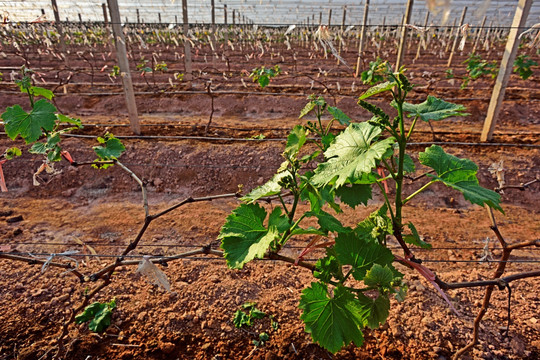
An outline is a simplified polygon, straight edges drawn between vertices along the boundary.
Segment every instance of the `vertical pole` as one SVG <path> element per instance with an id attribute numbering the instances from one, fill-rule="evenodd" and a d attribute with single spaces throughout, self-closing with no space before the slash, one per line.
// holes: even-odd
<path id="1" fill-rule="evenodd" d="M 319 15 L 319 25 L 322 25 L 322 12 L 320 12 Z"/>
<path id="2" fill-rule="evenodd" d="M 108 17 L 107 12 L 107 5 L 104 3 L 102 3 L 103 16 L 104 20 L 104 26 L 106 35 L 106 39 L 108 39 L 103 43 L 107 44 L 110 44 L 109 40 L 110 38 L 110 34 Z M 110 45 L 106 45 L 107 48 Z"/>
<path id="3" fill-rule="evenodd" d="M 184 46 L 185 58 L 184 56 L 185 68 L 185 73 L 186 81 L 192 81 L 192 74 L 191 51 L 191 45 L 188 39 L 189 24 L 188 19 L 188 13 L 187 0 L 182 0 L 182 4 L 183 26 Z"/>
<path id="4" fill-rule="evenodd" d="M 475 53 L 477 48 L 478 42 L 481 36 L 482 31 L 483 33 L 483 28 L 484 28 L 487 16 L 484 16 L 479 29 L 477 29 L 475 36 L 475 38 L 472 53 Z"/>
<path id="5" fill-rule="evenodd" d="M 82 24 L 82 17 L 80 13 L 78 13 L 79 23 Z"/>
<path id="6" fill-rule="evenodd" d="M 343 14 L 340 32 L 339 43 L 338 49 L 338 53 L 341 57 L 342 43 L 343 43 L 344 29 L 346 18 L 346 17 L 347 5 L 343 6 Z M 339 58 L 337 61 L 337 65 L 339 66 L 340 62 Z"/>
<path id="7" fill-rule="evenodd" d="M 216 38 L 215 34 L 216 30 L 215 23 L 215 0 L 211 0 L 211 34 L 210 39 L 212 43 L 212 49 L 213 53 L 212 60 L 212 64 L 214 64 L 215 66 L 216 50 L 217 50 L 216 45 Z"/>
<path id="8" fill-rule="evenodd" d="M 455 30 L 456 30 L 456 25 L 457 19 L 454 18 L 453 24 L 450 30 L 447 34 L 448 35 L 445 50 L 445 52 L 448 52 L 450 45 L 451 39 Z"/>
<path id="9" fill-rule="evenodd" d="M 140 20 L 140 14 L 139 9 L 136 9 L 137 21 L 137 22 L 139 25 L 141 21 Z"/>
<path id="10" fill-rule="evenodd" d="M 366 34 L 367 23 L 369 8 L 369 0 L 366 0 L 364 10 L 362 26 L 361 32 L 361 36 L 359 44 L 358 54 L 355 73 L 355 77 L 358 77 L 360 68 L 360 63 L 362 55 L 363 49 L 363 45 Z"/>
<path id="11" fill-rule="evenodd" d="M 331 25 L 332 11 L 332 10 L 330 7 L 328 14 L 328 27 L 332 26 Z"/>
<path id="12" fill-rule="evenodd" d="M 57 4 L 56 0 L 51 0 L 52 6 L 53 11 L 55 19 L 55 24 L 59 35 L 60 47 L 61 52 L 65 54 L 65 44 L 63 32 L 63 29 L 60 18 Z"/>
<path id="13" fill-rule="evenodd" d="M 158 13 L 158 22 L 161 26 L 162 21 L 161 17 L 161 13 Z"/>
<path id="14" fill-rule="evenodd" d="M 120 15 L 117 0 L 107 0 L 110 13 L 118 59 L 127 107 L 132 131 L 139 136 L 140 132 L 140 126 L 135 99 L 126 48 L 125 37 L 120 23 L 121 23 Z"/>
<path id="15" fill-rule="evenodd" d="M 45 11 L 42 7 L 41 12 L 42 13 L 40 14 L 45 15 Z"/>
<path id="16" fill-rule="evenodd" d="M 517 52 L 520 41 L 518 37 L 526 23 L 533 0 L 519 0 L 504 52 L 499 72 L 488 109 L 481 136 L 481 141 L 491 141 L 498 116 L 504 97 L 507 84 L 513 69 L 513 65 Z"/>
<path id="17" fill-rule="evenodd" d="M 401 34 L 395 69 L 397 71 L 401 65 L 403 61 L 404 54 L 405 44 L 407 33 L 407 28 L 405 25 L 410 23 L 410 22 L 414 0 L 408 0 L 407 3 L 406 11 L 403 17 L 402 25 L 401 30 Z"/>
<path id="18" fill-rule="evenodd" d="M 229 42 L 229 31 L 228 27 L 227 8 L 227 4 L 224 4 L 224 22 L 225 40 L 225 48 L 227 49 Z"/>
<path id="19" fill-rule="evenodd" d="M 416 61 L 419 57 L 422 44 L 422 41 L 427 41 L 423 38 L 427 37 L 427 32 L 426 32 L 419 34 L 419 39 L 417 51 L 416 55 L 414 60 Z M 427 11 L 426 14 L 424 25 L 424 31 L 427 26 L 429 19 L 429 11 Z"/>
<path id="20" fill-rule="evenodd" d="M 237 10 L 233 9 L 232 16 L 232 21 L 233 27 L 236 23 L 235 19 L 236 17 L 236 11 Z"/>
<path id="21" fill-rule="evenodd" d="M 457 30 L 456 28 L 456 33 L 452 47 L 451 53 L 447 63 L 447 67 L 450 68 L 453 58 L 454 54 L 460 35 L 459 29 L 461 29 L 462 25 L 463 25 L 467 10 L 467 7 L 464 7 L 460 20 L 459 26 Z"/>

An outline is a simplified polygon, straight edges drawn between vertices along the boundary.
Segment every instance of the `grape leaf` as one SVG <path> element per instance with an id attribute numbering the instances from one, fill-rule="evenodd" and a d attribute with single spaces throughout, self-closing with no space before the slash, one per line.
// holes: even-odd
<path id="1" fill-rule="evenodd" d="M 404 154 L 403 169 L 405 173 L 409 173 L 409 174 L 415 171 L 415 165 L 413 160 L 408 154 Z"/>
<path id="2" fill-rule="evenodd" d="M 382 131 L 379 127 L 364 122 L 362 123 L 353 123 L 337 137 L 334 143 L 325 151 L 324 155 L 328 160 L 318 166 L 312 179 L 313 183 L 320 185 L 324 185 L 335 182 L 335 187 L 340 187 L 348 181 L 353 182 L 357 179 L 361 179 L 365 173 L 369 173 L 376 165 L 377 161 L 381 159 L 391 150 L 394 139 L 390 138 L 375 142 Z"/>
<path id="3" fill-rule="evenodd" d="M 257 204 L 242 204 L 237 208 L 227 217 L 226 222 L 223 226 L 218 237 L 222 241 L 221 247 L 224 251 L 224 256 L 229 267 L 241 269 L 246 263 L 256 258 L 262 258 L 272 242 L 278 237 L 278 231 L 276 226 L 271 226 L 267 230 L 263 223 L 266 216 L 266 210 Z"/>
<path id="4" fill-rule="evenodd" d="M 305 213 L 306 216 L 310 216 L 317 217 L 321 230 L 325 232 L 331 232 L 344 233 L 352 231 L 352 229 L 348 227 L 344 227 L 339 220 L 330 214 L 322 210 L 317 211 L 319 212 L 310 211 Z"/>
<path id="5" fill-rule="evenodd" d="M 51 104 L 45 100 L 42 99 L 35 102 L 32 111 L 29 113 L 25 112 L 18 104 L 12 107 L 8 107 L 6 111 L 2 115 L 7 135 L 13 140 L 19 135 L 22 137 L 27 144 L 34 142 L 40 138 L 43 133 L 42 129 L 48 131 L 52 131 L 55 125 L 56 115 L 55 113 L 57 109 Z"/>
<path id="6" fill-rule="evenodd" d="M 93 148 L 98 157 L 102 160 L 114 160 L 120 157 L 125 150 L 125 148 L 121 141 L 108 132 L 104 137 L 97 137 L 97 141 L 106 146 L 94 146 Z"/>
<path id="7" fill-rule="evenodd" d="M 306 131 L 304 127 L 300 125 L 296 125 L 291 131 L 287 138 L 287 143 L 284 152 L 287 158 L 292 159 L 296 157 L 300 149 L 305 143 L 307 139 L 306 135 Z"/>
<path id="8" fill-rule="evenodd" d="M 428 96 L 427 100 L 419 104 L 403 103 L 403 111 L 409 113 L 408 117 L 418 116 L 425 122 L 432 120 L 436 121 L 455 116 L 467 116 L 466 109 L 463 105 L 453 104 L 432 96 Z M 396 106 L 393 101 L 393 106 Z"/>
<path id="9" fill-rule="evenodd" d="M 316 105 L 316 103 L 312 101 L 311 101 L 307 103 L 301 111 L 299 116 L 299 120 L 300 119 L 306 115 L 314 109 Z"/>
<path id="10" fill-rule="evenodd" d="M 363 342 L 363 335 L 360 329 L 363 325 L 365 321 L 364 316 L 365 311 L 351 293 L 341 286 L 334 288 L 334 297 L 329 297 L 327 286 L 320 283 L 312 283 L 310 287 L 306 288 L 302 293 L 299 306 L 303 311 L 301 318 L 304 321 L 306 332 L 311 333 L 312 338 L 324 348 L 332 352 L 336 352 L 346 345 L 353 341 L 356 346 L 361 346 Z"/>
<path id="11" fill-rule="evenodd" d="M 31 86 L 30 89 L 31 93 L 32 91 L 33 96 L 41 96 L 51 101 L 54 96 L 54 93 L 50 90 L 40 87 L 35 86 Z"/>
<path id="12" fill-rule="evenodd" d="M 269 216 L 268 224 L 269 228 L 273 226 L 276 227 L 278 232 L 282 233 L 287 230 L 291 227 L 291 225 L 287 216 L 283 215 L 282 216 L 282 211 L 280 207 L 275 207 L 274 209 Z"/>
<path id="13" fill-rule="evenodd" d="M 425 249 L 429 249 L 433 246 L 432 245 L 422 240 L 419 235 L 417 230 L 411 221 L 407 225 L 411 231 L 411 234 L 403 237 L 404 241 L 407 243 L 415 245 Z"/>
<path id="14" fill-rule="evenodd" d="M 283 178 L 290 175 L 290 171 L 283 171 L 276 174 L 268 181 L 264 184 L 254 189 L 248 194 L 241 198 L 241 200 L 247 203 L 252 203 L 262 198 L 270 196 L 280 194 L 282 187 L 279 183 Z"/>
<path id="15" fill-rule="evenodd" d="M 96 302 L 88 306 L 84 309 L 83 313 L 79 314 L 75 317 L 75 322 L 79 324 L 85 322 L 90 321 L 89 325 L 89 329 L 94 332 L 102 332 L 109 326 L 111 322 L 112 312 L 115 307 L 116 309 L 116 302 L 114 298 L 111 302 L 107 303 L 102 303 Z"/>
<path id="16" fill-rule="evenodd" d="M 349 125 L 351 121 L 351 118 L 344 113 L 343 111 L 336 107 L 329 106 L 327 109 L 330 114 L 342 125 Z"/>
<path id="17" fill-rule="evenodd" d="M 326 256 L 318 260 L 315 266 L 315 270 L 313 272 L 314 277 L 326 283 L 330 282 L 334 278 L 341 280 L 344 278 L 342 271 L 342 267 L 338 260 L 337 260 L 335 252 L 333 248 L 326 248 Z"/>
<path id="18" fill-rule="evenodd" d="M 363 310 L 366 314 L 366 324 L 369 328 L 373 329 L 377 329 L 379 326 L 379 324 L 384 324 L 388 317 L 389 313 L 390 303 L 388 297 L 381 295 L 374 300 L 362 294 L 358 294 L 358 298 Z"/>
<path id="19" fill-rule="evenodd" d="M 392 270 L 387 265 L 383 267 L 379 264 L 375 263 L 371 268 L 366 274 L 363 280 L 365 285 L 369 287 L 391 288 L 391 285 L 394 278 L 394 274 Z"/>
<path id="20" fill-rule="evenodd" d="M 459 191 L 464 195 L 465 199 L 474 204 L 483 206 L 485 204 L 504 213 L 500 205 L 500 195 L 493 191 L 487 189 L 480 186 L 476 176 L 478 168 L 476 164 L 470 160 L 466 159 L 460 159 L 452 155 L 445 153 L 441 146 L 433 145 L 423 152 L 419 153 L 419 161 L 424 165 L 432 168 L 436 171 L 437 175 L 431 174 L 427 174 L 427 176 L 442 182 L 446 185 Z"/>
<path id="21" fill-rule="evenodd" d="M 357 206 L 361 204 L 367 205 L 368 201 L 372 198 L 372 189 L 371 185 L 367 184 L 353 184 L 351 185 L 343 186 L 337 189 L 336 190 L 336 195 L 340 198 L 342 202 L 354 209 Z"/>
<path id="22" fill-rule="evenodd" d="M 338 261 L 343 264 L 352 266 L 352 275 L 357 280 L 363 280 L 368 270 L 376 263 L 382 265 L 390 265 L 394 259 L 392 252 L 384 246 L 372 240 L 371 234 L 367 233 L 361 234 L 357 232 L 351 232 L 349 233 L 340 233 L 336 239 L 334 248 L 336 252 Z"/>
<path id="23" fill-rule="evenodd" d="M 390 90 L 398 84 L 394 81 L 386 81 L 388 82 L 381 83 L 374 86 L 370 88 L 359 97 L 359 100 L 363 100 L 377 94 Z"/>
<path id="24" fill-rule="evenodd" d="M 72 118 L 68 116 L 62 114 L 58 114 L 57 117 L 60 122 L 75 125 L 80 128 L 82 128 L 83 127 L 80 119 Z"/>
<path id="25" fill-rule="evenodd" d="M 22 154 L 21 150 L 19 148 L 15 147 L 12 147 L 8 149 L 7 148 L 4 154 L 4 158 L 8 160 L 12 160 L 14 157 L 21 156 Z"/>

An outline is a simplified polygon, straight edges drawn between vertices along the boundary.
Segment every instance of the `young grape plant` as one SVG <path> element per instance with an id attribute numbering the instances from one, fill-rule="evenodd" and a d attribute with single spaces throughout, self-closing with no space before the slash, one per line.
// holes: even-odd
<path id="1" fill-rule="evenodd" d="M 474 162 L 447 154 L 440 146 L 432 145 L 419 154 L 419 161 L 426 169 L 424 184 L 415 189 L 406 189 L 404 178 L 415 170 L 415 164 L 406 150 L 418 120 L 427 121 L 467 115 L 464 107 L 430 96 L 421 104 L 412 104 L 405 101 L 412 87 L 401 68 L 396 73 L 387 65 L 382 83 L 372 87 L 360 96 L 358 104 L 374 115 L 369 121 L 355 123 L 338 108 L 329 106 L 322 97 L 311 96 L 300 117 L 314 113 L 316 120 L 295 126 L 289 134 L 283 154 L 284 161 L 271 179 L 242 198 L 243 202 L 227 218 L 219 234 L 227 265 L 231 268 L 240 269 L 256 258 L 285 259 L 280 253 L 286 244 L 300 237 L 309 236 L 313 239 L 295 262 L 313 271 L 313 281 L 302 293 L 299 303 L 306 331 L 325 349 L 334 352 L 351 343 L 361 347 L 363 340 L 363 328 L 375 329 L 385 322 L 389 314 L 391 296 L 402 302 L 407 291 L 402 275 L 393 265 L 398 261 L 426 275 L 429 271 L 413 255 L 410 245 L 426 248 L 431 246 L 422 240 L 414 224 L 403 220 L 406 206 L 418 195 L 435 183 L 441 183 L 460 192 L 472 203 L 502 211 L 499 194 L 480 186 L 476 175 L 478 168 Z M 372 197 L 374 189 L 380 189 L 385 204 L 352 227 L 343 225 L 332 213 L 340 213 L 347 206 L 353 209 L 366 204 Z M 398 115 L 392 117 L 380 108 L 364 100 L 384 92 L 389 92 L 394 100 L 390 103 Z M 325 248 L 325 255 L 314 264 L 302 261 L 302 257 L 314 248 Z M 392 236 L 399 242 L 405 256 L 394 255 L 387 245 L 388 236 Z M 280 204 L 268 212 L 258 201 L 277 199 Z M 347 127 L 335 136 L 330 128 L 335 121 Z M 385 188 L 387 182 L 393 182 L 395 189 L 393 198 Z M 298 205 L 303 201 L 309 203 L 309 210 L 301 211 Z M 317 226 L 305 226 L 305 219 L 316 219 Z M 328 112 L 333 119 L 325 125 L 321 119 Z M 441 289 L 431 280 L 432 284 L 444 295 Z M 318 165 L 311 171 L 314 161 Z"/>

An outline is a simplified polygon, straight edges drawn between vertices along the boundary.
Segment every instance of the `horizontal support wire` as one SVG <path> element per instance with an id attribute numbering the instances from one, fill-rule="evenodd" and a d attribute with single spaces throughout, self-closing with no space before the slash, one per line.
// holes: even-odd
<path id="1" fill-rule="evenodd" d="M 110 258 L 126 258 L 141 259 L 148 255 L 153 260 L 168 259 L 175 258 L 175 255 L 152 255 L 148 254 L 134 255 L 122 255 L 100 254 L 79 254 L 70 254 L 69 257 Z M 540 259 L 526 260 L 509 260 L 505 261 L 495 260 L 487 260 L 483 261 L 475 260 L 457 260 L 435 259 L 422 259 L 421 262 L 440 263 L 540 263 Z M 28 256 L 35 257 L 39 256 L 46 257 L 57 255 L 57 253 L 42 253 L 20 252 L 0 252 L 0 255 Z M 186 259 L 197 260 L 204 259 L 206 258 L 192 257 L 186 256 L 188 257 L 178 257 L 178 259 Z M 319 259 L 305 259 L 305 261 L 316 261 Z M 272 259 L 262 259 L 265 260 L 274 260 Z M 209 258 L 214 260 L 216 258 Z M 278 259 L 273 261 L 279 261 Z"/>

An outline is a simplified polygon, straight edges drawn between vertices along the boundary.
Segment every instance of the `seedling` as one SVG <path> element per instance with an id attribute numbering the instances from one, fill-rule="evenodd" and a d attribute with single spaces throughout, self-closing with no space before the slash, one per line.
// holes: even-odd
<path id="1" fill-rule="evenodd" d="M 339 109 L 328 107 L 323 98 L 312 96 L 302 111 L 300 118 L 314 111 L 317 121 L 295 126 L 289 135 L 283 154 L 284 161 L 271 180 L 242 197 L 243 203 L 228 216 L 219 236 L 227 265 L 231 268 L 241 268 L 248 262 L 258 258 L 285 259 L 280 252 L 287 243 L 301 237 L 310 239 L 309 244 L 293 262 L 312 271 L 315 279 L 302 293 L 299 304 L 306 330 L 321 346 L 334 353 L 351 342 L 359 346 L 363 343 L 363 327 L 378 328 L 388 317 L 391 297 L 403 301 L 406 290 L 402 275 L 392 264 L 397 261 L 415 268 L 430 281 L 453 308 L 428 269 L 416 262 L 410 245 L 429 248 L 412 222 L 405 222 L 403 213 L 405 206 L 434 183 L 440 182 L 460 192 L 473 204 L 484 205 L 502 211 L 499 194 L 480 186 L 476 177 L 477 167 L 472 161 L 447 154 L 441 147 L 433 145 L 418 155 L 420 163 L 428 169 L 424 178 L 428 180 L 416 189 L 405 191 L 405 176 L 415 171 L 415 165 L 406 148 L 418 120 L 437 121 L 450 117 L 467 115 L 463 106 L 449 103 L 430 95 L 424 103 L 412 104 L 406 102 L 406 96 L 412 88 L 404 73 L 404 69 L 394 72 L 387 66 L 383 82 L 369 89 L 359 97 L 358 104 L 373 114 L 370 121 L 355 123 Z M 345 205 L 354 208 L 367 204 L 372 197 L 373 188 L 378 188 L 384 197 L 384 205 L 353 227 L 345 226 L 330 212 L 340 213 Z M 385 92 L 391 93 L 393 100 L 391 104 L 397 114 L 393 119 L 380 108 L 365 101 L 370 97 Z M 391 236 L 396 239 L 405 255 L 401 257 L 392 253 L 387 246 L 387 239 Z M 303 262 L 303 256 L 317 249 L 326 251 L 315 264 Z M 257 202 L 273 198 L 280 202 L 270 212 Z M 335 137 L 329 130 L 336 119 L 347 127 Z M 395 187 L 393 200 L 385 189 L 384 182 L 393 182 Z M 304 219 L 316 219 L 317 226 L 302 227 Z M 311 206 L 309 210 L 301 212 L 298 205 L 303 200 Z M 332 120 L 323 120 L 322 115 L 327 110 L 332 116 Z M 317 144 L 317 150 L 306 147 L 308 143 Z M 406 116 L 413 118 L 410 125 L 406 125 Z M 314 170 L 310 170 L 314 162 L 319 162 Z M 285 202 L 286 195 L 292 197 L 292 201 Z"/>
<path id="2" fill-rule="evenodd" d="M 361 73 L 361 79 L 363 83 L 369 85 L 373 85 L 384 80 L 384 74 L 386 67 L 386 61 L 383 61 L 381 58 L 377 57 L 376 61 L 369 63 L 369 68 Z"/>
<path id="3" fill-rule="evenodd" d="M 531 69 L 532 66 L 538 66 L 538 62 L 531 60 L 528 55 L 518 55 L 514 63 L 514 67 L 513 71 L 514 73 L 518 73 L 521 78 L 521 79 L 526 80 L 534 73 Z"/>
<path id="4" fill-rule="evenodd" d="M 480 55 L 473 53 L 471 53 L 468 59 L 463 63 L 467 65 L 467 69 L 468 75 L 464 76 L 462 86 L 461 84 L 461 89 L 465 89 L 468 85 L 471 80 L 475 80 L 486 75 L 494 79 L 497 75 L 498 70 L 496 61 L 489 62 L 482 59 Z"/>
<path id="5" fill-rule="evenodd" d="M 266 313 L 256 308 L 256 303 L 249 302 L 242 305 L 242 309 L 237 310 L 234 315 L 233 322 L 236 328 L 240 328 L 244 326 L 252 326 L 255 319 L 261 319 L 265 317 Z"/>
<path id="6" fill-rule="evenodd" d="M 253 79 L 253 82 L 257 82 L 263 88 L 269 85 L 271 79 L 279 75 L 281 72 L 279 65 L 275 65 L 274 67 L 270 68 L 265 68 L 264 66 L 260 68 L 254 68 L 249 76 Z"/>
<path id="7" fill-rule="evenodd" d="M 75 317 L 75 323 L 80 324 L 85 322 L 89 322 L 89 329 L 93 332 L 100 333 L 104 331 L 111 323 L 112 313 L 116 306 L 116 300 L 112 299 L 110 302 L 106 303 L 95 302 L 88 306 L 84 309 L 83 313 L 79 314 Z"/>

